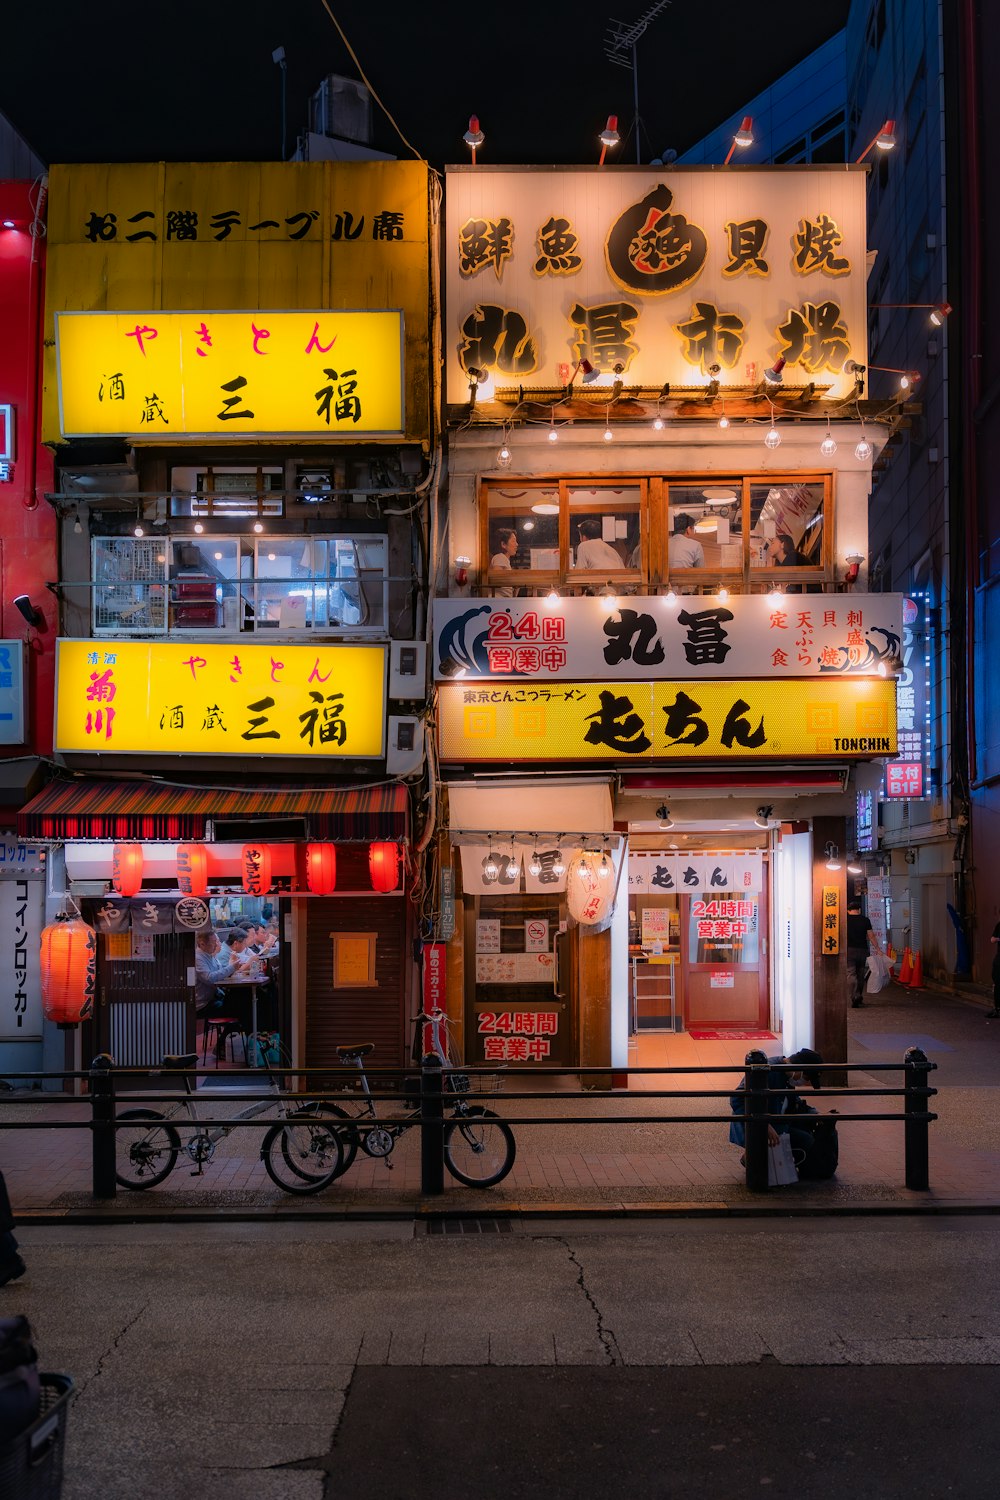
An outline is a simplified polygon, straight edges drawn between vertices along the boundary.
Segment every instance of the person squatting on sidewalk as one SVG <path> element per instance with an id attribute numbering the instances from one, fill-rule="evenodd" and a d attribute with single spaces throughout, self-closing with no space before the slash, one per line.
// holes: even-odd
<path id="1" fill-rule="evenodd" d="M 834 1111 L 823 1117 L 795 1091 L 770 1099 L 767 1112 L 784 1116 L 777 1124 L 768 1123 L 768 1145 L 777 1145 L 780 1134 L 788 1135 L 800 1180 L 826 1180 L 835 1174 L 839 1161 L 839 1144 Z M 815 1069 L 824 1061 L 819 1053 L 804 1047 L 787 1057 L 769 1057 L 767 1088 L 775 1090 L 794 1090 L 799 1083 L 807 1082 L 816 1092 L 822 1087 L 822 1075 Z M 730 1100 L 733 1116 L 729 1130 L 729 1141 L 745 1149 L 744 1106 L 746 1075 Z"/>

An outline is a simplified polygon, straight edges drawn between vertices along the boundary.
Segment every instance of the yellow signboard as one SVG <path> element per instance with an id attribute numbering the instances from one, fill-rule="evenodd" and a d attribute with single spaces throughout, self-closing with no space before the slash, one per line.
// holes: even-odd
<path id="1" fill-rule="evenodd" d="M 385 654 L 383 646 L 324 644 L 163 643 L 60 640 L 57 649 L 56 746 L 58 751 L 110 754 L 162 754 L 374 758 L 384 754 Z"/>
<path id="2" fill-rule="evenodd" d="M 61 427 L 64 436 L 122 435 L 163 442 L 176 437 L 210 436 L 237 439 L 265 434 L 343 438 L 403 435 L 403 332 L 401 311 L 59 313 L 55 315 Z"/>
<path id="3" fill-rule="evenodd" d="M 438 716 L 441 760 L 448 762 L 503 761 L 596 761 L 616 763 L 653 760 L 716 761 L 827 759 L 868 759 L 896 754 L 897 738 L 895 680 L 835 678 L 787 681 L 536 684 L 440 684 Z"/>
<path id="4" fill-rule="evenodd" d="M 822 886 L 822 919 L 821 950 L 824 955 L 834 956 L 840 953 L 840 895 L 839 888 L 835 886 Z"/>

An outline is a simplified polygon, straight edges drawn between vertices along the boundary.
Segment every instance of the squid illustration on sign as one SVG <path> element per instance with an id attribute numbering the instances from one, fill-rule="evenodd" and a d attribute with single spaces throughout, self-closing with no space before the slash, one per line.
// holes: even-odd
<path id="1" fill-rule="evenodd" d="M 609 273 L 615 282 L 624 289 L 646 295 L 659 295 L 677 291 L 691 284 L 701 272 L 707 259 L 707 240 L 704 231 L 679 213 L 671 212 L 674 193 L 663 183 L 656 185 L 640 202 L 627 208 L 612 225 L 606 240 L 605 253 Z"/>

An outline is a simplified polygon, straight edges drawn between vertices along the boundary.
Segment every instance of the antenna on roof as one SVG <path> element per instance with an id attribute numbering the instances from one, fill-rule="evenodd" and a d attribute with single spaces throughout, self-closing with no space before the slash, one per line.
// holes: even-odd
<path id="1" fill-rule="evenodd" d="M 670 4 L 672 0 L 656 0 L 631 24 L 610 17 L 604 46 L 605 54 L 609 61 L 621 67 L 631 69 L 633 79 L 634 123 L 636 150 L 636 163 L 641 165 L 639 100 L 637 62 L 637 43 L 642 38 L 651 22 Z"/>

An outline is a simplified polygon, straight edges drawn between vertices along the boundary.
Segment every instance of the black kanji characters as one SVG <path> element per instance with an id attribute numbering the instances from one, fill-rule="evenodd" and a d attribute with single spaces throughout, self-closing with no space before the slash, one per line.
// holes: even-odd
<path id="1" fill-rule="evenodd" d="M 843 319 L 840 305 L 831 300 L 819 304 L 803 303 L 799 309 L 790 309 L 786 319 L 775 331 L 784 342 L 782 353 L 789 364 L 799 363 L 811 374 L 825 368 L 840 372 L 850 352 L 848 329 Z"/>
<path id="2" fill-rule="evenodd" d="M 661 182 L 638 203 L 627 208 L 614 223 L 606 240 L 605 253 L 608 269 L 615 282 L 627 290 L 653 295 L 676 291 L 687 285 L 699 275 L 706 261 L 708 246 L 704 230 L 688 222 L 684 215 L 672 212 L 673 192 Z"/>
<path id="3" fill-rule="evenodd" d="M 210 221 L 210 229 L 219 231 L 214 235 L 215 240 L 220 241 L 229 237 L 234 227 L 238 227 L 241 222 L 241 216 L 238 210 L 225 210 L 213 215 Z"/>
<path id="4" fill-rule="evenodd" d="M 280 739 L 279 730 L 263 728 L 267 723 L 267 712 L 275 706 L 275 699 L 269 695 L 247 705 L 248 711 L 254 716 L 249 719 L 247 728 L 240 736 L 246 741 L 265 739 Z"/>
<path id="5" fill-rule="evenodd" d="M 234 409 L 242 405 L 243 397 L 237 393 L 247 386 L 248 382 L 244 376 L 237 376 L 233 380 L 221 384 L 220 389 L 232 393 L 229 397 L 225 398 L 223 402 L 223 408 L 217 415 L 217 419 L 221 421 L 227 421 L 239 419 L 254 419 L 255 413 L 249 409 L 240 410 Z"/>
<path id="6" fill-rule="evenodd" d="M 169 421 L 165 415 L 161 398 L 155 392 L 144 397 L 144 403 L 140 418 L 142 425 L 153 425 L 158 418 L 165 425 L 169 425 Z"/>
<path id="7" fill-rule="evenodd" d="M 650 881 L 651 886 L 664 890 L 672 890 L 676 888 L 669 866 L 657 864 Z"/>
<path id="8" fill-rule="evenodd" d="M 574 358 L 578 363 L 585 359 L 602 373 L 614 372 L 617 365 L 626 370 L 638 350 L 631 340 L 639 313 L 635 306 L 626 302 L 615 302 L 586 307 L 578 303 L 571 310 L 569 316 L 577 331 L 573 350 Z"/>
<path id="9" fill-rule="evenodd" d="M 800 274 L 806 275 L 816 271 L 822 271 L 832 276 L 841 276 L 851 273 L 851 263 L 849 259 L 836 253 L 842 243 L 843 237 L 836 223 L 825 213 L 820 213 L 815 220 L 800 219 L 798 228 L 792 239 L 794 253 L 792 261 L 793 269 Z"/>
<path id="10" fill-rule="evenodd" d="M 675 745 L 687 744 L 697 746 L 702 744 L 709 738 L 709 728 L 705 720 L 697 716 L 701 711 L 701 706 L 696 702 L 683 690 L 679 690 L 673 704 L 665 706 L 663 710 L 666 717 L 665 731 L 668 739 Z"/>
<path id="11" fill-rule="evenodd" d="M 334 213 L 334 225 L 330 238 L 334 241 L 352 241 L 358 239 L 364 229 L 365 216 L 361 215 L 360 219 L 355 227 L 353 212 L 347 211 Z"/>
<path id="12" fill-rule="evenodd" d="M 127 242 L 131 243 L 143 240 L 155 241 L 157 237 L 156 233 L 149 229 L 141 229 L 125 236 Z M 155 213 L 150 210 L 143 210 L 129 217 L 127 221 L 130 224 L 139 224 L 151 219 L 155 219 Z"/>
<path id="13" fill-rule="evenodd" d="M 763 254 L 770 228 L 764 220 L 758 218 L 739 222 L 731 221 L 725 224 L 729 260 L 722 267 L 722 275 L 730 279 L 744 272 L 749 275 L 768 276 L 770 267 Z"/>
<path id="14" fill-rule="evenodd" d="M 633 609 L 624 608 L 604 622 L 603 629 L 609 643 L 603 650 L 604 660 L 612 666 L 627 660 L 632 660 L 642 666 L 658 665 L 664 661 L 665 653 L 654 617 L 647 613 L 640 613 Z"/>
<path id="15" fill-rule="evenodd" d="M 536 276 L 573 274 L 582 266 L 582 257 L 578 254 L 579 238 L 567 218 L 552 216 L 537 231 L 538 256 L 532 269 Z"/>
<path id="16" fill-rule="evenodd" d="M 398 241 L 403 239 L 404 223 L 404 213 L 397 211 L 383 210 L 374 216 L 372 226 L 372 239 L 376 241 Z"/>
<path id="17" fill-rule="evenodd" d="M 461 325 L 462 340 L 459 355 L 463 369 L 495 369 L 505 374 L 520 376 L 532 373 L 537 368 L 537 343 L 520 313 L 498 305 L 482 303 L 476 305 Z"/>
<path id="18" fill-rule="evenodd" d="M 732 611 L 719 607 L 693 612 L 685 610 L 678 612 L 678 622 L 685 627 L 687 637 L 683 647 L 686 659 L 690 665 L 723 664 L 728 653 L 732 649 L 722 622 L 732 621 L 734 617 Z"/>
<path id="19" fill-rule="evenodd" d="M 105 381 L 107 384 L 107 398 L 109 402 L 125 400 L 125 386 L 122 372 L 116 372 L 102 377 L 99 388 L 98 398 L 102 403 L 105 398 Z"/>
<path id="20" fill-rule="evenodd" d="M 169 210 L 166 215 L 166 240 L 189 241 L 198 240 L 198 212 L 190 210 Z"/>
<path id="21" fill-rule="evenodd" d="M 469 219 L 459 228 L 459 272 L 464 277 L 470 277 L 492 265 L 498 280 L 502 278 L 505 263 L 512 257 L 514 232 L 512 220 L 502 217 L 495 220 L 485 219 Z"/>
<path id="22" fill-rule="evenodd" d="M 91 242 L 113 241 L 117 235 L 117 215 L 111 212 L 100 214 L 92 211 L 85 227 L 85 238 Z"/>
<path id="23" fill-rule="evenodd" d="M 308 709 L 297 717 L 303 726 L 299 738 L 308 740 L 310 748 L 314 747 L 317 734 L 320 744 L 345 745 L 348 725 L 342 716 L 344 706 L 342 693 L 329 694 L 325 697 L 319 692 L 314 690 L 309 693 L 309 697 L 316 706 Z"/>
<path id="24" fill-rule="evenodd" d="M 627 754 L 645 753 L 651 746 L 651 741 L 645 731 L 645 725 L 630 699 L 624 696 L 615 696 L 612 692 L 605 690 L 599 693 L 600 709 L 585 717 L 589 726 L 584 737 L 588 744 L 602 745 Z"/>
<path id="25" fill-rule="evenodd" d="M 317 415 L 323 417 L 328 427 L 331 420 L 331 410 L 337 422 L 349 420 L 355 424 L 361 419 L 362 411 L 360 398 L 356 394 L 358 383 L 355 369 L 344 371 L 342 376 L 332 369 L 327 368 L 323 371 L 330 383 L 314 393 L 318 402 Z"/>
<path id="26" fill-rule="evenodd" d="M 733 747 L 734 742 L 744 748 L 758 748 L 766 742 L 767 737 L 762 716 L 756 729 L 752 729 L 749 720 L 745 717 L 750 705 L 742 699 L 737 699 L 728 712 L 720 737 L 721 742 L 728 750 Z"/>
<path id="27" fill-rule="evenodd" d="M 715 304 L 699 301 L 693 304 L 691 317 L 685 322 L 674 326 L 683 341 L 682 356 L 688 363 L 700 366 L 704 373 L 708 373 L 711 366 L 721 365 L 731 370 L 738 361 L 746 339 L 746 326 L 744 320 L 735 313 L 721 312 Z"/>

